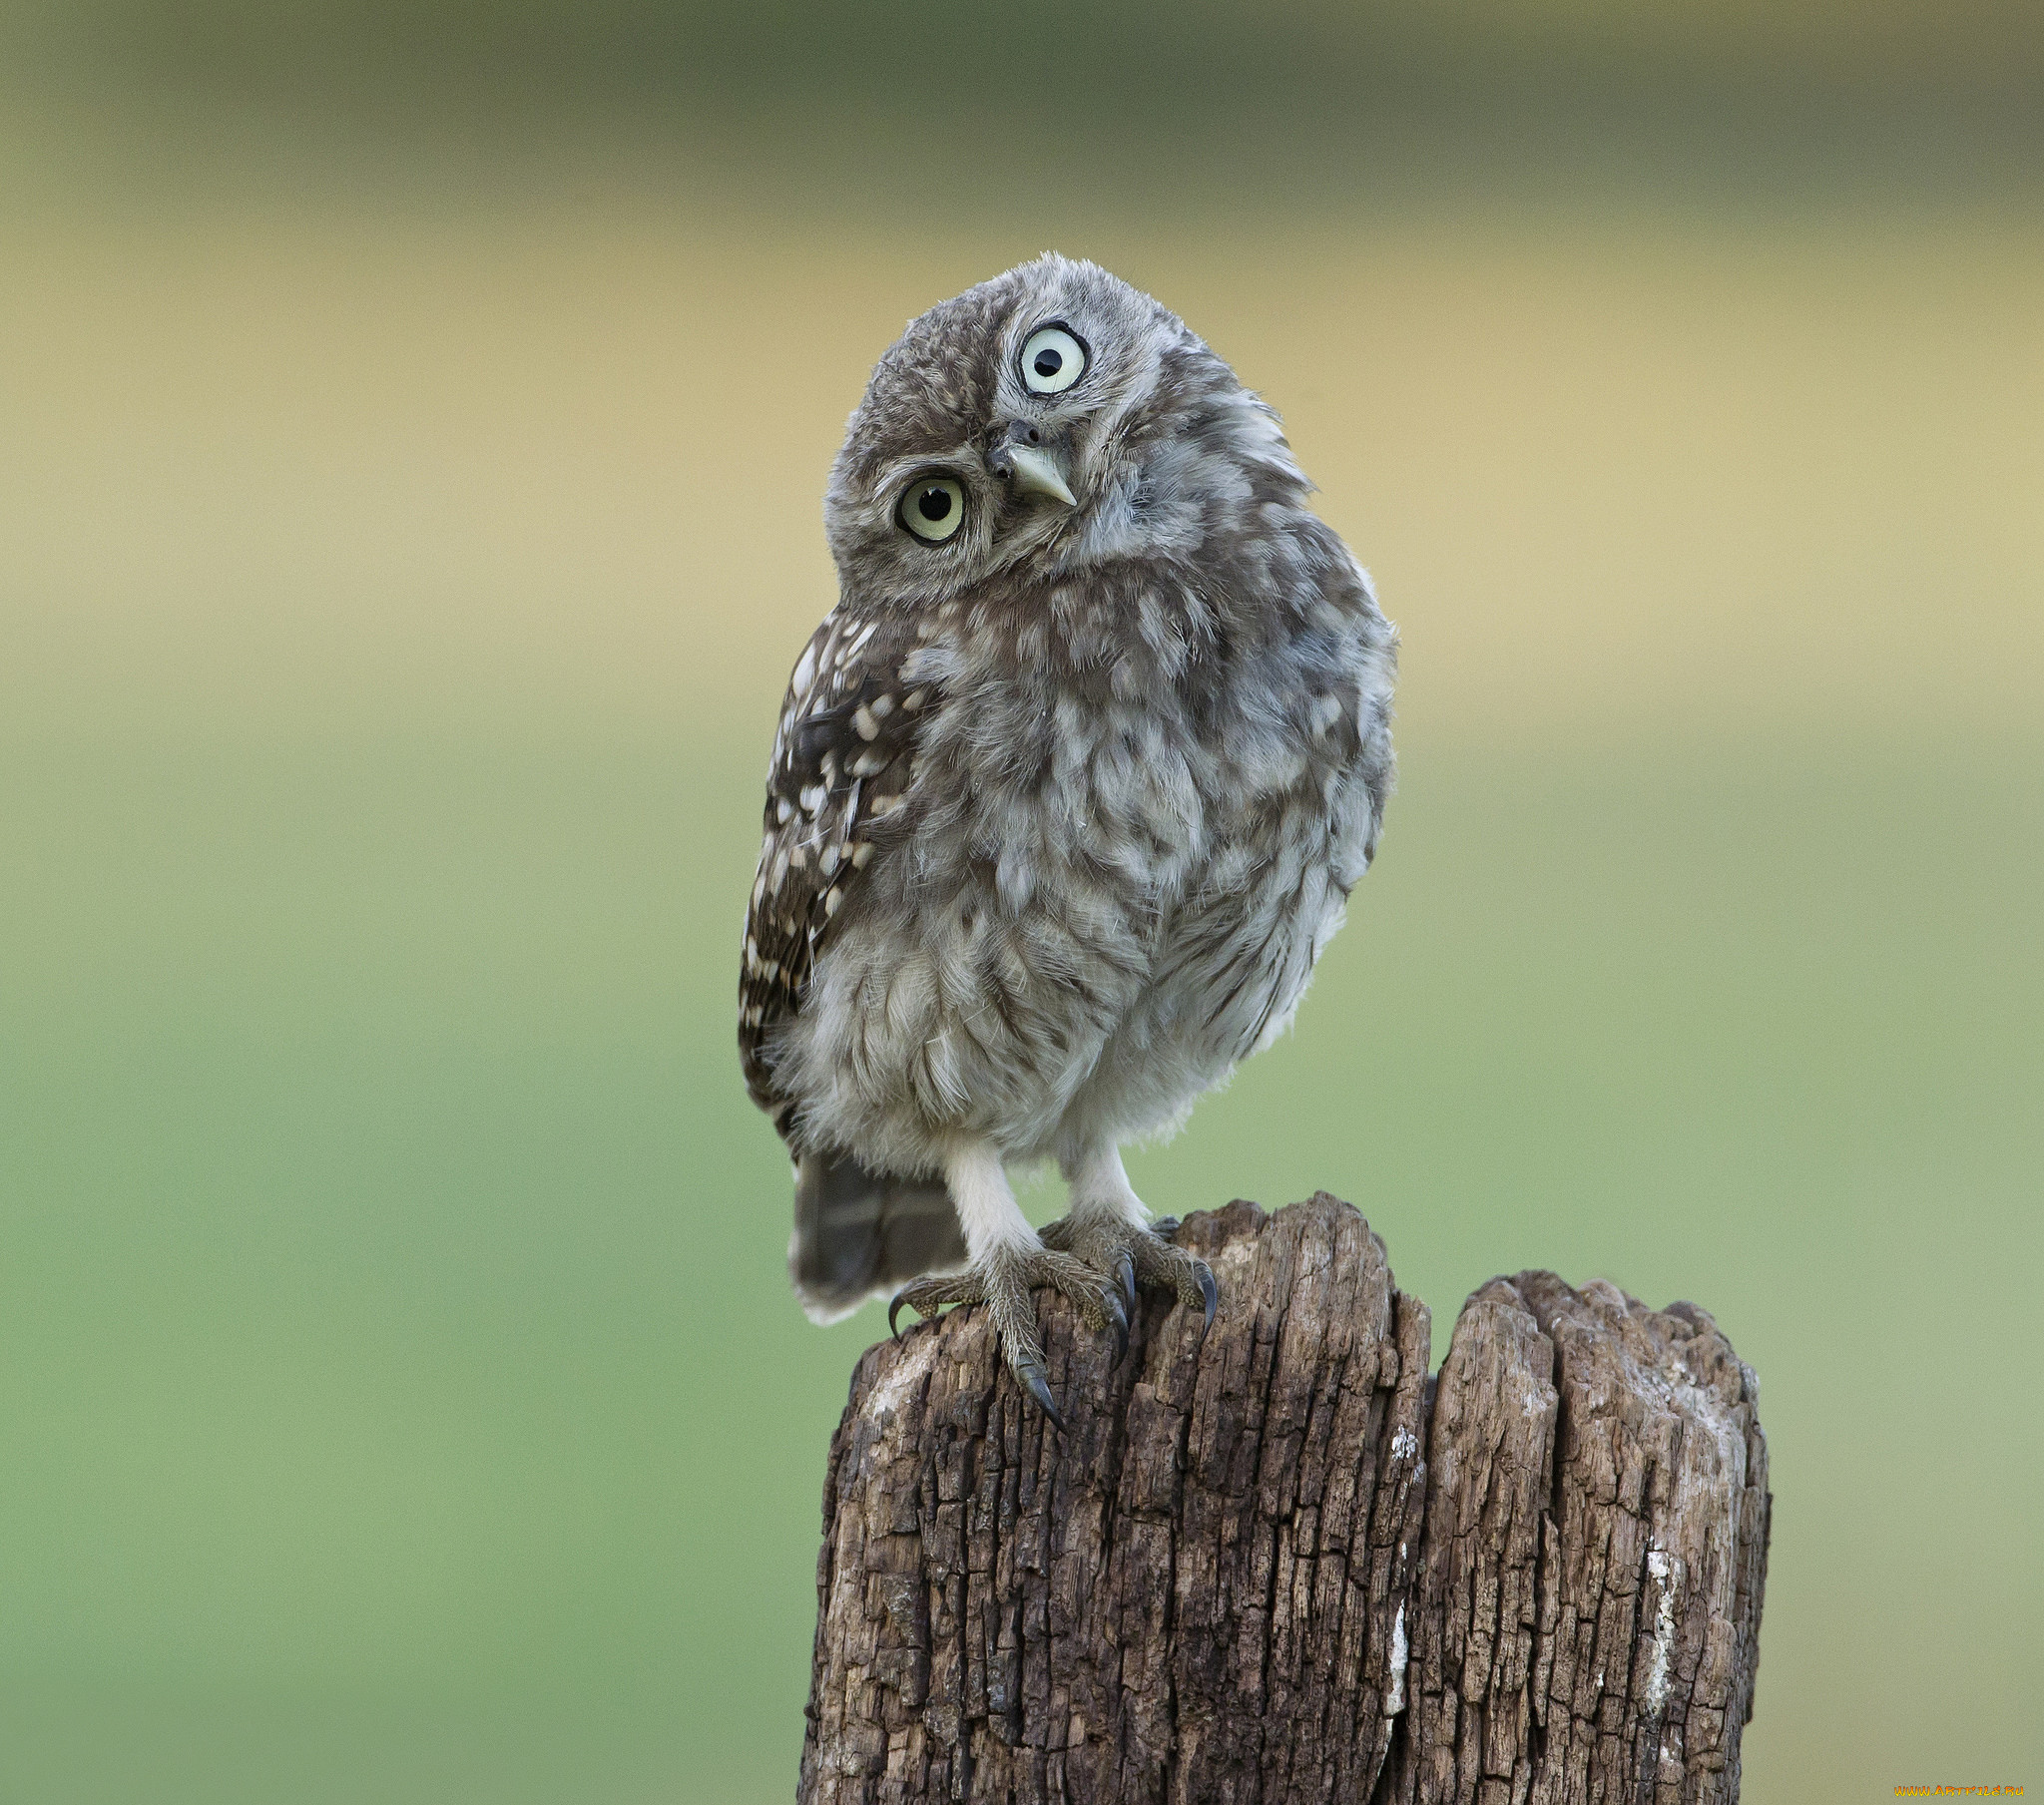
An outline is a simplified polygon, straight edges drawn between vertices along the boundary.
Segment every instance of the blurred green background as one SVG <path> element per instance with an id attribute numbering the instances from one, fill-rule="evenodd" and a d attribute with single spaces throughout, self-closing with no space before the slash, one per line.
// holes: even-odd
<path id="1" fill-rule="evenodd" d="M 1875 1798 L 1899 1783 L 2044 1782 L 2044 1426 L 2035 1335 L 2044 1107 L 2044 25 L 2028 1 L 1621 5 L 1614 0 L 860 8 L 189 0 L 8 3 L 0 34 L 0 1798 L 25 1801 L 752 1802 L 789 1795 L 801 1732 L 824 1445 L 878 1310 L 814 1331 L 785 1290 L 786 1167 L 736 1074 L 733 985 L 766 743 L 788 665 L 832 596 L 817 499 L 865 371 L 911 313 L 1049 244 L 1098 258 L 1179 309 L 1273 401 L 1403 631 L 1402 779 L 1382 852 L 1294 1033 L 1133 1171 L 1160 1210 L 1333 1189 L 1363 1206 L 1444 1337 L 1464 1293 L 1527 1263 L 1710 1306 L 1762 1378 L 1777 1511 L 1748 1798 Z"/>

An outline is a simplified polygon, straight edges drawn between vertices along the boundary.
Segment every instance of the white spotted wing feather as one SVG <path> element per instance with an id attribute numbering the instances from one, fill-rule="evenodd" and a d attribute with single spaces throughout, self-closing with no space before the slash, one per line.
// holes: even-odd
<path id="1" fill-rule="evenodd" d="M 761 858 L 747 918 L 740 989 L 740 1045 L 749 1091 L 785 1139 L 796 1133 L 794 1103 L 775 1086 L 771 1056 L 774 1030 L 800 1010 L 820 949 L 907 796 L 917 730 L 934 697 L 930 685 L 907 686 L 899 676 L 906 630 L 897 622 L 857 616 L 839 608 L 822 622 L 795 667 L 776 731 L 768 773 Z"/>

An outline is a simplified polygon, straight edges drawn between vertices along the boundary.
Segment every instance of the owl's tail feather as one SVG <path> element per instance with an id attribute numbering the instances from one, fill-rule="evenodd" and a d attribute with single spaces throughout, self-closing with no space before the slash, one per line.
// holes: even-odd
<path id="1" fill-rule="evenodd" d="M 848 1154 L 807 1154 L 797 1162 L 789 1269 L 801 1305 L 813 1322 L 828 1323 L 847 1315 L 869 1296 L 886 1293 L 907 1279 L 964 1265 L 968 1254 L 952 1200 L 941 1179 L 908 1179 L 870 1172 Z"/>

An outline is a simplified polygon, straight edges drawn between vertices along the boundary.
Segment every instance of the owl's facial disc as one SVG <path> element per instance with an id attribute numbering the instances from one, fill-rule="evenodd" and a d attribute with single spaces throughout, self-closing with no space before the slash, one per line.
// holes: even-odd
<path id="1" fill-rule="evenodd" d="M 1076 506 L 1076 499 L 1057 454 L 1043 447 L 1038 429 L 1018 420 L 995 432 L 988 454 L 988 467 L 997 478 L 1009 484 L 1015 496 L 1038 495 L 1053 499 L 1068 507 Z"/>

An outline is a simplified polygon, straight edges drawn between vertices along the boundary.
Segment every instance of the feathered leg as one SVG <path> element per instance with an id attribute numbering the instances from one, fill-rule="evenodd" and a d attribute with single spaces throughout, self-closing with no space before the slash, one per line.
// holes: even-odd
<path id="1" fill-rule="evenodd" d="M 1029 1224 L 1016 1201 L 998 1152 L 988 1143 L 976 1142 L 964 1146 L 946 1162 L 945 1177 L 970 1254 L 964 1272 L 921 1279 L 901 1289 L 889 1307 L 889 1326 L 904 1305 L 928 1318 L 946 1304 L 985 1303 L 997 1331 L 1003 1354 L 1017 1381 L 1062 1429 L 1062 1420 L 1048 1386 L 1031 1289 L 1049 1284 L 1071 1300 L 1088 1326 L 1097 1331 L 1113 1328 L 1122 1347 L 1127 1345 L 1128 1315 L 1114 1269 L 1095 1266 L 1069 1252 L 1048 1247 Z"/>

